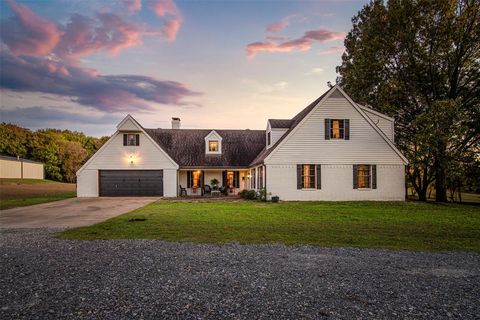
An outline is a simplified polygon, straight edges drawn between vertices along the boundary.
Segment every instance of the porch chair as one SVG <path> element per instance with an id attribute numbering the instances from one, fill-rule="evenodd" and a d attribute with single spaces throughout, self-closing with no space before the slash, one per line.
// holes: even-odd
<path id="1" fill-rule="evenodd" d="M 211 194 L 212 189 L 211 188 L 209 185 L 204 185 L 203 188 L 203 195 L 210 194 Z"/>
<path id="2" fill-rule="evenodd" d="M 187 192 L 186 188 L 184 188 L 180 185 L 179 184 L 180 192 L 180 196 L 187 196 Z"/>

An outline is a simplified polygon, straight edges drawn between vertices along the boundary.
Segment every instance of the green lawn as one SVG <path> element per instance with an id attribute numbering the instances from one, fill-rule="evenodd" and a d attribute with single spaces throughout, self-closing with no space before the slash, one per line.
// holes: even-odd
<path id="1" fill-rule="evenodd" d="M 300 245 L 339 246 L 441 251 L 446 250 L 463 250 L 480 252 L 480 206 L 420 203 L 413 202 L 284 202 L 279 204 L 241 201 L 237 202 L 203 203 L 175 202 L 157 202 L 123 215 L 92 226 L 73 229 L 60 234 L 59 238 L 74 239 L 159 239 L 171 241 L 206 243 L 283 243 L 289 245 Z M 132 218 L 145 218 L 145 221 L 128 222 Z"/>
<path id="2" fill-rule="evenodd" d="M 0 210 L 8 209 L 18 207 L 20 207 L 49 202 L 61 200 L 69 198 L 72 198 L 76 196 L 76 192 L 67 192 L 61 193 L 51 195 L 37 196 L 25 198 L 0 199 Z"/>

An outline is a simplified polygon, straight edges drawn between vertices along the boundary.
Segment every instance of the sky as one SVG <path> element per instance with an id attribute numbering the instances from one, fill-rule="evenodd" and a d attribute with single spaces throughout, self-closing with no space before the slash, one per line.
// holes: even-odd
<path id="1" fill-rule="evenodd" d="M 328 89 L 327 81 L 334 83 L 337 76 L 335 69 L 341 62 L 344 37 L 351 28 L 351 18 L 368 2 L 363 0 L 299 1 L 205 1 L 141 0 L 91 1 L 87 0 L 1 0 L 0 6 L 0 121 L 34 129 L 53 128 L 76 130 L 94 136 L 109 135 L 115 132 L 115 126 L 129 113 L 146 128 L 171 128 L 171 117 L 181 117 L 181 128 L 252 129 L 265 129 L 267 119 L 289 119 Z"/>

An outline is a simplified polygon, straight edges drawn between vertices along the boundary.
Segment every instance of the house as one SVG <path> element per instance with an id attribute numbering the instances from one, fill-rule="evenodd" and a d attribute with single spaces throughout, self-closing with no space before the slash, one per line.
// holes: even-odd
<path id="1" fill-rule="evenodd" d="M 181 188 L 185 188 L 188 195 L 201 195 L 202 185 L 211 183 L 211 179 L 217 179 L 221 186 L 227 186 L 230 194 L 235 194 L 244 189 L 265 189 L 268 194 L 278 196 L 283 200 L 403 200 L 405 196 L 405 167 L 407 160 L 394 145 L 394 119 L 354 102 L 339 86 L 334 86 L 291 119 L 268 119 L 266 130 L 216 130 L 180 129 L 180 118 L 172 118 L 172 129 L 144 129 L 130 114 L 118 124 L 116 132 L 105 144 L 77 173 L 77 192 L 79 197 L 116 196 L 145 196 L 150 195 L 170 197 L 178 196 Z"/>

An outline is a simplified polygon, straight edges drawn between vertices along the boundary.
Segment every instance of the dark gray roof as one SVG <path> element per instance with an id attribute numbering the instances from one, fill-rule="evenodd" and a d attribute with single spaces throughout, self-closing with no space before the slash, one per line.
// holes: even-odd
<path id="1" fill-rule="evenodd" d="M 265 146 L 263 149 L 255 158 L 250 165 L 256 165 L 262 163 L 265 158 L 277 147 L 302 120 L 306 115 L 310 113 L 313 109 L 330 91 L 334 87 L 332 87 L 301 111 L 294 117 L 290 120 L 291 122 L 289 129 L 285 133 L 273 146 L 268 149 L 267 150 Z"/>
<path id="2" fill-rule="evenodd" d="M 268 121 L 270 124 L 271 128 L 290 128 L 292 121 L 291 119 L 268 119 Z"/>
<path id="3" fill-rule="evenodd" d="M 264 130 L 215 130 L 222 138 L 222 155 L 207 155 L 205 152 L 205 138 L 213 129 L 144 129 L 181 168 L 222 168 L 247 167 L 261 151 L 264 147 L 266 142 Z"/>

